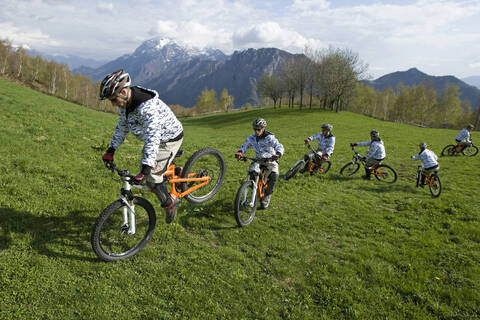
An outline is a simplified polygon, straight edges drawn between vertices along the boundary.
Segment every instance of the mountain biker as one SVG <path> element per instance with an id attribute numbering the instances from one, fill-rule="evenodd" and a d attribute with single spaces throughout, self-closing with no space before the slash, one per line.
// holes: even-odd
<path id="1" fill-rule="evenodd" d="M 132 180 L 132 184 L 148 185 L 158 198 L 165 209 L 167 223 L 171 223 L 175 216 L 180 199 L 171 196 L 163 179 L 163 174 L 173 160 L 183 141 L 183 126 L 168 106 L 160 99 L 156 91 L 136 86 L 130 86 L 131 82 L 129 74 L 121 69 L 106 76 L 100 84 L 99 100 L 109 99 L 112 105 L 118 107 L 119 118 L 107 151 L 102 158 L 106 167 L 109 168 L 114 159 L 114 153 L 123 142 L 129 131 L 144 142 L 143 155 L 140 164 L 141 170 Z"/>
<path id="2" fill-rule="evenodd" d="M 460 145 L 460 150 L 458 151 L 461 151 L 466 147 L 471 145 L 472 144 L 471 135 L 470 131 L 475 127 L 471 124 L 469 124 L 465 127 L 467 128 L 462 129 L 461 132 L 457 135 L 456 140 L 456 141 L 459 147 Z"/>
<path id="3" fill-rule="evenodd" d="M 361 177 L 367 180 L 371 179 L 370 174 L 371 176 L 371 168 L 379 165 L 383 161 L 386 156 L 385 148 L 383 142 L 379 136 L 379 131 L 375 130 L 370 131 L 371 141 L 366 142 L 350 143 L 350 147 L 359 146 L 369 146 L 369 149 L 365 157 L 362 158 L 365 160 L 365 175 Z"/>
<path id="4" fill-rule="evenodd" d="M 332 133 L 333 126 L 330 124 L 324 124 L 321 126 L 322 132 L 313 135 L 304 140 L 305 144 L 309 144 L 311 141 L 318 140 L 318 144 L 316 152 L 323 160 L 327 160 L 333 154 L 335 143 L 335 137 Z M 304 158 L 307 163 L 313 160 L 314 153 L 315 152 L 311 151 L 304 155 Z"/>
<path id="5" fill-rule="evenodd" d="M 265 192 L 265 196 L 261 199 L 261 207 L 265 209 L 269 206 L 275 185 L 278 179 L 279 173 L 279 168 L 277 160 L 284 154 L 284 146 L 275 138 L 274 134 L 266 130 L 265 129 L 267 125 L 266 121 L 262 118 L 257 118 L 252 123 L 254 132 L 246 138 L 244 144 L 240 147 L 235 156 L 239 161 L 243 154 L 251 147 L 255 150 L 257 159 L 258 158 L 271 160 L 264 165 L 271 171 L 267 181 L 267 188 Z M 258 171 L 259 167 L 259 163 L 255 162 L 251 164 L 249 171 Z"/>
<path id="6" fill-rule="evenodd" d="M 422 173 L 420 186 L 424 187 L 425 183 L 426 174 L 435 171 L 439 171 L 439 165 L 437 161 L 438 159 L 437 155 L 432 151 L 427 148 L 427 143 L 423 142 L 419 144 L 420 152 L 412 157 L 411 156 L 412 160 L 422 160 Z"/>

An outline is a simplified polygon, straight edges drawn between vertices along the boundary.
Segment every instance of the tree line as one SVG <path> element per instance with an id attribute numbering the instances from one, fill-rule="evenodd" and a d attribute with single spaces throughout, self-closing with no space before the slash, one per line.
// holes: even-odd
<path id="1" fill-rule="evenodd" d="M 98 100 L 98 95 L 100 82 L 94 83 L 91 78 L 83 76 L 80 74 L 73 75 L 68 66 L 44 59 L 38 55 L 33 57 L 27 54 L 26 50 L 22 47 L 13 47 L 10 41 L 0 39 L 0 76 L 19 82 L 41 92 L 75 103 L 98 110 L 109 112 L 116 112 L 116 108 L 113 108 L 109 102 Z"/>
<path id="2" fill-rule="evenodd" d="M 431 83 L 426 82 L 416 86 L 408 87 L 400 84 L 395 87 L 377 91 L 361 82 L 367 78 L 367 65 L 360 60 L 358 54 L 349 49 L 331 48 L 313 51 L 307 47 L 304 54 L 294 56 L 291 60 L 286 62 L 280 72 L 276 74 L 266 74 L 257 81 L 257 88 L 261 95 L 272 103 L 274 108 L 281 108 L 282 102 L 290 108 L 297 104 L 301 110 L 305 107 L 320 106 L 320 108 L 338 112 L 344 110 L 371 116 L 379 119 L 413 124 L 431 127 L 454 128 L 462 127 L 469 123 L 473 123 L 478 130 L 480 123 L 480 106 L 474 111 L 468 102 L 461 100 L 458 86 L 447 84 L 442 93 L 438 94 Z"/>

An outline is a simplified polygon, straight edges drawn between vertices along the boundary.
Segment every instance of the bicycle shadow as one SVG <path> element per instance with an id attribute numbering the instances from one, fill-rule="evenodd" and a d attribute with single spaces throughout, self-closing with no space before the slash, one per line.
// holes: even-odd
<path id="1" fill-rule="evenodd" d="M 210 225 L 205 228 L 212 230 L 226 230 L 236 228 L 236 223 L 234 219 L 233 210 L 233 204 L 221 199 L 211 201 L 201 205 L 195 205 L 190 203 L 186 204 L 183 208 L 186 213 L 180 213 L 179 222 L 184 228 L 189 229 L 191 226 L 197 228 L 199 225 L 193 220 L 198 220 L 204 218 L 215 219 L 215 226 Z M 222 224 L 235 222 L 235 224 L 231 226 L 225 226 Z"/>
<path id="2" fill-rule="evenodd" d="M 380 182 L 379 182 L 375 185 L 370 185 L 366 184 L 362 189 L 362 190 L 376 193 L 380 193 L 399 192 L 413 193 L 417 190 L 414 186 L 403 184 L 398 184 L 398 180 L 396 183 L 392 184 L 388 184 Z M 376 183 L 376 181 L 366 181 L 366 183 L 367 183 L 371 182 Z"/>
<path id="3" fill-rule="evenodd" d="M 57 258 L 64 258 L 85 261 L 97 261 L 92 255 L 89 238 L 89 233 L 85 235 L 86 225 L 93 226 L 94 219 L 84 214 L 86 211 L 73 211 L 64 216 L 49 216 L 35 215 L 31 213 L 18 211 L 10 208 L 0 207 L 0 251 L 6 250 L 12 246 L 18 241 L 20 242 L 27 237 L 21 235 L 30 235 L 29 244 L 32 249 L 45 256 Z"/>

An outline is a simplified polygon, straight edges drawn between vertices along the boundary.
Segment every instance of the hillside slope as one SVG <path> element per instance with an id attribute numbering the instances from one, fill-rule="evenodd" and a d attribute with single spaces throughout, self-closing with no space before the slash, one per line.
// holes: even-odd
<path id="1" fill-rule="evenodd" d="M 0 169 L 0 272 L 0 318 L 31 319 L 147 319 L 151 318 L 294 319 L 364 319 L 387 318 L 397 319 L 478 318 L 480 275 L 479 158 L 440 158 L 442 180 L 445 188 L 440 198 L 432 200 L 427 190 L 414 188 L 413 181 L 417 163 L 410 160 L 420 141 L 427 141 L 438 155 L 443 145 L 453 142 L 456 130 L 428 129 L 381 121 L 349 113 L 264 108 L 218 115 L 184 119 L 186 156 L 176 162 L 182 164 L 193 151 L 204 146 L 214 146 L 224 154 L 227 164 L 227 175 L 221 191 L 212 201 L 202 206 L 192 206 L 183 201 L 174 223 L 166 226 L 159 203 L 150 192 L 143 195 L 155 205 L 158 215 L 156 232 L 145 249 L 132 259 L 112 264 L 100 263 L 89 246 L 89 235 L 95 219 L 106 206 L 117 198 L 121 184 L 104 168 L 100 159 L 116 123 L 116 116 L 98 112 L 62 101 L 0 79 Z M 287 151 L 280 161 L 281 172 L 306 152 L 302 139 L 318 131 L 323 122 L 333 123 L 337 142 L 331 172 L 322 177 L 300 176 L 288 182 L 279 181 L 269 210 L 258 212 L 252 224 L 245 228 L 237 228 L 232 210 L 234 196 L 249 166 L 236 160 L 232 156 L 251 131 L 251 120 L 262 115 Z M 363 181 L 359 175 L 344 179 L 337 172 L 351 156 L 348 142 L 367 140 L 371 128 L 377 128 L 386 142 L 387 162 L 399 171 L 399 182 L 386 186 L 374 181 Z M 115 155 L 117 165 L 137 171 L 142 145 L 130 135 Z"/>

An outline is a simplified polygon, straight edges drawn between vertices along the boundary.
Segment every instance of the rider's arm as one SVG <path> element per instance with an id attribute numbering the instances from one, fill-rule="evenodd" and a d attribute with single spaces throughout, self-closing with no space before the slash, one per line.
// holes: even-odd
<path id="1" fill-rule="evenodd" d="M 273 148 L 277 152 L 275 153 L 281 157 L 284 153 L 284 148 L 282 144 L 276 139 L 274 135 L 270 135 L 266 137 L 270 139 L 270 143 Z"/>
<path id="2" fill-rule="evenodd" d="M 322 134 L 320 133 L 316 133 L 318 134 L 315 134 L 307 138 L 311 141 L 318 140 L 319 140 L 319 139 Z"/>
<path id="3" fill-rule="evenodd" d="M 357 142 L 356 145 L 359 146 L 370 146 L 372 142 L 373 141 L 369 141 L 367 142 Z"/>
<path id="4" fill-rule="evenodd" d="M 332 154 L 334 150 L 335 141 L 335 137 L 333 136 L 327 139 L 326 140 L 326 145 L 325 150 L 324 150 L 326 154 L 330 157 Z"/>
<path id="5" fill-rule="evenodd" d="M 251 136 L 253 135 L 249 135 L 246 139 L 244 143 L 238 150 L 239 151 L 243 154 L 252 146 L 252 142 L 254 138 L 254 137 Z"/>
<path id="6" fill-rule="evenodd" d="M 126 122 L 125 111 L 125 109 L 120 109 L 119 107 L 119 118 L 112 138 L 109 144 L 109 147 L 114 149 L 116 150 L 123 142 L 125 138 L 129 131 L 128 126 Z"/>

